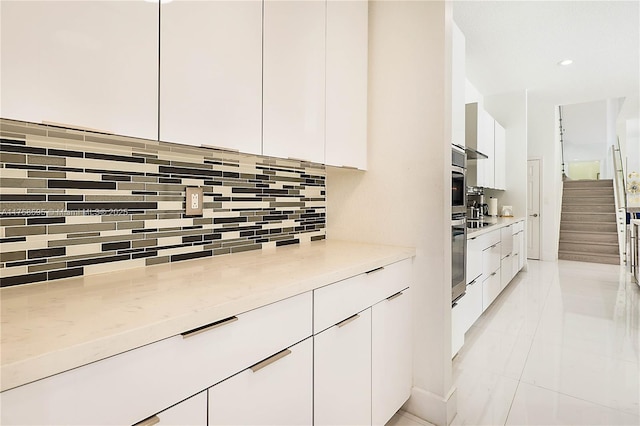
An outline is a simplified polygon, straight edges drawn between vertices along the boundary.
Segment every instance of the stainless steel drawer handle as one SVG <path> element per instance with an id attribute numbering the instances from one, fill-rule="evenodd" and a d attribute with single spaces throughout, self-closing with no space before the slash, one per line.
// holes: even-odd
<path id="1" fill-rule="evenodd" d="M 160 422 L 160 418 L 156 415 L 154 415 L 132 426 L 150 426 L 158 424 Z"/>
<path id="2" fill-rule="evenodd" d="M 344 320 L 336 324 L 337 327 L 342 327 L 354 321 L 360 317 L 359 314 L 356 314 L 352 316 L 347 318 Z"/>
<path id="3" fill-rule="evenodd" d="M 403 295 L 403 291 L 402 291 L 397 292 L 397 293 L 390 296 L 385 299 L 388 301 L 390 301 L 395 299 Z"/>
<path id="4" fill-rule="evenodd" d="M 495 276 L 496 274 L 496 272 L 494 272 L 490 274 L 492 275 L 490 276 Z"/>
<path id="5" fill-rule="evenodd" d="M 291 350 L 286 349 L 266 359 L 257 363 L 250 367 L 250 368 L 254 373 L 263 368 L 291 354 Z"/>
<path id="6" fill-rule="evenodd" d="M 203 326 L 181 333 L 182 337 L 185 338 L 191 337 L 231 323 L 237 321 L 238 321 L 238 317 L 235 316 L 220 320 L 213 323 Z"/>
<path id="7" fill-rule="evenodd" d="M 384 269 L 384 267 L 379 267 L 377 268 L 376 268 L 372 270 L 366 272 L 366 274 L 374 273 L 380 271 Z"/>
<path id="8" fill-rule="evenodd" d="M 511 256 L 510 252 L 509 254 L 505 255 L 505 258 L 509 257 L 510 256 Z"/>

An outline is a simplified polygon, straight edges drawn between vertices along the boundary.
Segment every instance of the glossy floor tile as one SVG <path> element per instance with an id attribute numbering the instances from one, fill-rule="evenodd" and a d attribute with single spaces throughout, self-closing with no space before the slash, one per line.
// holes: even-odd
<path id="1" fill-rule="evenodd" d="M 456 425 L 537 425 L 546 424 L 569 425 L 640 425 L 640 288 L 631 279 L 624 267 L 568 261 L 544 262 L 529 260 L 527 271 L 521 271 L 465 335 L 465 344 L 453 362 L 453 378 L 458 391 L 458 413 L 452 422 Z"/>
<path id="2" fill-rule="evenodd" d="M 428 422 L 402 410 L 399 410 L 386 424 L 385 426 L 434 426 Z"/>

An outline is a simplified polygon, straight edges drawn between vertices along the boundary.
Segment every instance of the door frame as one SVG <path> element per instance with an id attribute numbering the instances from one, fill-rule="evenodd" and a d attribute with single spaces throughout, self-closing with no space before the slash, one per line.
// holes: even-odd
<path id="1" fill-rule="evenodd" d="M 531 258 L 531 260 L 541 260 L 541 253 L 543 245 L 543 237 L 544 233 L 542 232 L 544 220 L 542 213 L 542 205 L 541 201 L 543 198 L 544 185 L 543 184 L 543 158 L 537 156 L 527 157 L 527 165 L 530 160 L 538 161 L 539 167 L 539 180 L 538 185 L 539 191 L 538 195 L 539 199 L 538 201 L 539 205 L 539 214 L 538 218 L 539 222 L 539 226 L 537 234 L 538 240 L 538 258 L 536 259 Z M 527 231 L 525 234 L 525 248 L 528 247 L 528 240 L 529 236 Z M 528 206 L 527 204 L 526 209 L 526 224 L 529 219 Z M 528 249 L 526 255 L 526 260 L 530 259 Z M 528 192 L 528 186 L 527 189 Z M 528 231 L 528 225 L 527 228 Z"/>

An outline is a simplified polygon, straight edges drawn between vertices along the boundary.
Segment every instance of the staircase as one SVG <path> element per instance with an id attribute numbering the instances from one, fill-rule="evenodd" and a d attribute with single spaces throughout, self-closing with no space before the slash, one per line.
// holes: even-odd
<path id="1" fill-rule="evenodd" d="M 617 231 L 613 180 L 577 180 L 575 181 L 565 181 L 564 186 L 558 255 L 559 259 L 597 263 L 620 264 L 619 247 Z"/>

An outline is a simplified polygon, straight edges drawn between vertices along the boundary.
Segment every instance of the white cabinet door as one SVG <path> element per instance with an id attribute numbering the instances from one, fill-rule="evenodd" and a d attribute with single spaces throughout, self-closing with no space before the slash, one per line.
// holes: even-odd
<path id="1" fill-rule="evenodd" d="M 313 351 L 312 338 L 309 338 L 249 368 L 209 389 L 209 425 L 309 425 L 312 421 L 312 381 Z"/>
<path id="2" fill-rule="evenodd" d="M 478 160 L 478 180 L 483 183 L 479 186 L 490 188 L 495 188 L 495 174 L 494 176 L 495 160 L 494 133 L 494 120 L 484 109 L 480 108 L 478 110 L 478 150 L 488 156 L 488 159 Z"/>
<path id="3" fill-rule="evenodd" d="M 452 359 L 457 354 L 464 344 L 465 323 L 464 302 L 466 302 L 466 295 L 465 295 L 452 305 L 451 316 L 452 337 L 451 343 Z"/>
<path id="4" fill-rule="evenodd" d="M 149 423 L 139 423 L 142 424 L 149 424 L 153 421 L 157 421 L 156 425 L 163 426 L 207 426 L 207 392 L 200 392 L 200 393 L 186 400 L 181 402 L 162 412 L 153 417 L 156 418 L 149 419 Z"/>
<path id="5" fill-rule="evenodd" d="M 513 229 L 513 225 L 509 225 L 504 227 L 500 229 L 501 237 L 501 257 L 503 258 L 512 253 L 514 245 L 513 242 L 513 235 L 512 231 Z"/>
<path id="6" fill-rule="evenodd" d="M 158 4 L 140 1 L 3 1 L 1 19 L 2 36 L 1 93 L 2 117 L 39 123 L 43 121 L 96 129 L 110 133 L 153 139 L 158 137 Z"/>
<path id="7" fill-rule="evenodd" d="M 452 143 L 458 145 L 465 146 L 465 87 L 466 83 L 465 60 L 465 53 L 466 51 L 464 34 L 460 30 L 457 25 L 453 24 L 452 45 L 452 101 L 452 117 L 451 121 L 452 131 Z"/>
<path id="8" fill-rule="evenodd" d="M 465 310 L 465 332 L 473 325 L 483 312 L 483 307 L 482 296 L 483 298 L 481 277 L 479 277 L 467 286 L 465 298 L 467 299 L 464 304 Z"/>
<path id="9" fill-rule="evenodd" d="M 494 131 L 494 149 L 495 159 L 494 168 L 495 170 L 494 174 L 495 178 L 494 187 L 497 189 L 506 189 L 506 133 L 504 128 L 495 120 Z"/>
<path id="10" fill-rule="evenodd" d="M 467 240 L 467 246 L 466 280 L 468 284 L 473 281 L 477 278 L 482 274 L 482 251 L 484 247 L 482 246 L 483 240 L 477 237 L 473 237 Z"/>
<path id="11" fill-rule="evenodd" d="M 412 385 L 412 338 L 410 289 L 406 289 L 378 303 L 372 307 L 372 347 L 371 351 L 372 363 L 371 393 L 372 397 L 372 425 L 384 425 L 400 408 L 409 398 Z"/>
<path id="12" fill-rule="evenodd" d="M 482 256 L 483 262 L 483 273 L 482 275 L 483 279 L 487 279 L 491 274 L 500 268 L 501 254 L 501 243 L 499 242 L 483 250 Z"/>
<path id="13" fill-rule="evenodd" d="M 368 63 L 368 2 L 364 0 L 345 1 L 341 0 L 327 0 L 326 15 L 326 164 L 336 166 L 347 166 L 366 170 L 367 160 L 367 85 Z"/>
<path id="14" fill-rule="evenodd" d="M 483 295 L 482 299 L 483 307 L 483 313 L 493 301 L 497 297 L 501 290 L 500 273 L 501 273 L 500 269 L 493 272 L 483 281 L 482 285 Z"/>
<path id="15" fill-rule="evenodd" d="M 314 336 L 314 425 L 371 425 L 371 309 L 369 308 Z"/>
<path id="16" fill-rule="evenodd" d="M 261 154 L 262 74 L 262 1 L 253 0 L 241 1 L 193 1 L 175 0 L 161 5 L 160 106 L 160 140 L 196 145 L 209 145 L 232 149 L 254 154 Z"/>
<path id="17" fill-rule="evenodd" d="M 500 276 L 500 287 L 501 291 L 504 290 L 511 280 L 513 276 L 512 274 L 513 264 L 513 257 L 511 253 L 504 257 L 501 261 Z"/>
<path id="18" fill-rule="evenodd" d="M 263 92 L 263 154 L 269 156 L 303 159 L 324 164 L 325 136 L 325 10 L 326 6 L 324 1 L 290 1 L 264 0 Z"/>

